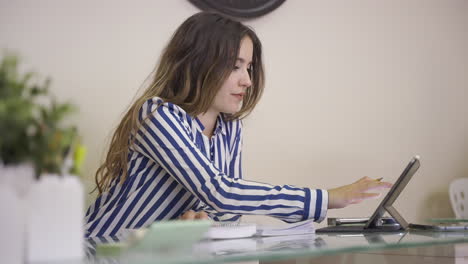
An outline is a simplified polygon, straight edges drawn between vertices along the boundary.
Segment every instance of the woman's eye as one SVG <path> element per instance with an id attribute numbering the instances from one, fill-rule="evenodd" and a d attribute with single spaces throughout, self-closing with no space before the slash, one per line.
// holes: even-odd
<path id="1" fill-rule="evenodd" d="M 234 70 L 237 70 L 241 68 L 238 66 L 234 66 Z"/>

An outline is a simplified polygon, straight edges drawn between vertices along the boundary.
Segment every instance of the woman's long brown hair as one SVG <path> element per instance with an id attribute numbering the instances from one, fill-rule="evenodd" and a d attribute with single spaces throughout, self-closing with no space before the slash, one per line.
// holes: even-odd
<path id="1" fill-rule="evenodd" d="M 252 85 L 246 92 L 241 109 L 236 113 L 226 118 L 233 119 L 241 119 L 248 115 L 258 102 L 262 94 L 264 85 L 264 75 L 261 44 L 255 33 L 249 28 L 239 22 L 215 13 L 201 12 L 190 17 L 178 28 L 167 45 L 162 54 L 151 83 L 141 96 L 131 105 L 113 135 L 105 161 L 98 169 L 95 176 L 95 180 L 100 194 L 109 189 L 113 180 L 118 180 L 120 184 L 124 182 L 128 175 L 128 157 L 133 141 L 132 132 L 137 132 L 141 124 L 138 117 L 140 109 L 146 101 L 157 96 L 165 101 L 178 105 L 190 115 L 194 117 L 207 111 L 211 105 L 217 92 L 233 70 L 238 54 L 241 40 L 245 37 L 249 37 L 253 43 L 252 69 L 251 73 Z"/>

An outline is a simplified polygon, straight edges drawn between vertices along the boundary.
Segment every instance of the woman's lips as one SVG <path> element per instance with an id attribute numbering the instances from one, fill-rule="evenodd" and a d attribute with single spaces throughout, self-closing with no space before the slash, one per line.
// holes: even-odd
<path id="1" fill-rule="evenodd" d="M 240 100 L 242 100 L 245 94 L 244 93 L 240 93 L 238 94 L 232 94 L 233 96 Z"/>

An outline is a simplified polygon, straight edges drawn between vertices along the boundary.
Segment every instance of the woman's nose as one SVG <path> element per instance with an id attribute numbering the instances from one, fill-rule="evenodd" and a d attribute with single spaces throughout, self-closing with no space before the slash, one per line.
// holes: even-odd
<path id="1" fill-rule="evenodd" d="M 240 81 L 242 86 L 249 87 L 252 85 L 251 78 L 249 72 L 246 70 L 242 76 L 242 77 Z"/>

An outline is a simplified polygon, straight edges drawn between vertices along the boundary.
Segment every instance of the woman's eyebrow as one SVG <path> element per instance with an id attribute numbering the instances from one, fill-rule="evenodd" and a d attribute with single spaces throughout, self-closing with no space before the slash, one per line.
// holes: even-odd
<path id="1" fill-rule="evenodd" d="M 245 60 L 242 58 L 237 58 L 237 61 L 240 61 L 241 63 L 245 63 Z M 251 61 L 247 64 L 251 64 L 252 62 Z"/>

